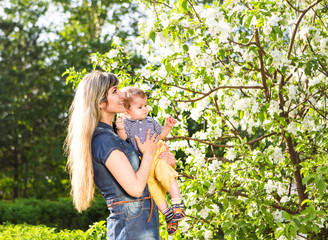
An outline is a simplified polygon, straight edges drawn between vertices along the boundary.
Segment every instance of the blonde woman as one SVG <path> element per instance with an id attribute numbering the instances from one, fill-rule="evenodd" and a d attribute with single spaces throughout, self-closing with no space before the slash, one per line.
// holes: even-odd
<path id="1" fill-rule="evenodd" d="M 123 95 L 118 88 L 119 81 L 115 75 L 107 72 L 93 71 L 85 76 L 80 82 L 70 109 L 68 132 L 66 143 L 69 159 L 68 164 L 71 180 L 71 193 L 75 207 L 80 212 L 88 208 L 94 196 L 94 182 L 104 197 L 111 213 L 107 219 L 107 239 L 159 239 L 159 225 L 158 210 L 150 196 L 147 183 L 154 154 L 158 147 L 155 135 L 150 138 L 149 130 L 145 142 L 141 144 L 140 139 L 136 137 L 137 144 L 142 154 L 141 162 L 134 149 L 133 145 L 125 141 L 116 134 L 116 126 L 113 122 L 115 114 L 124 112 Z M 175 159 L 173 154 L 165 151 L 161 157 L 166 159 L 169 164 L 175 166 Z"/>

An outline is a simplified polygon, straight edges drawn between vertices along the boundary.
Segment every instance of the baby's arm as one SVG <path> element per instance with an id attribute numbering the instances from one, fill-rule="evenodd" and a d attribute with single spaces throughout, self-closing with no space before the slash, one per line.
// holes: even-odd
<path id="1" fill-rule="evenodd" d="M 169 133 L 174 125 L 176 124 L 177 120 L 170 116 L 166 118 L 166 122 L 163 128 L 162 127 L 162 131 L 160 135 L 159 133 L 159 138 L 160 140 L 165 138 Z"/>
<path id="2" fill-rule="evenodd" d="M 117 135 L 118 135 L 124 140 L 128 139 L 127 138 L 127 135 L 125 131 L 124 126 L 123 116 L 122 116 L 118 118 L 117 118 L 116 122 L 117 130 Z"/>

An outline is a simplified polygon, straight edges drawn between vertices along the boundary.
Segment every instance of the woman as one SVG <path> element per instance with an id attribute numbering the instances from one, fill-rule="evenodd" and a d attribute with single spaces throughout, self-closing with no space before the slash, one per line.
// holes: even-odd
<path id="1" fill-rule="evenodd" d="M 94 71 L 85 76 L 80 82 L 70 109 L 68 132 L 66 142 L 69 160 L 68 164 L 71 180 L 73 203 L 79 212 L 88 208 L 94 196 L 94 182 L 104 197 L 111 213 L 107 220 L 107 239 L 159 239 L 159 221 L 157 208 L 149 194 L 147 183 L 154 153 L 158 147 L 155 137 L 150 138 L 148 130 L 146 140 L 142 145 L 137 137 L 137 143 L 143 155 L 140 161 L 132 145 L 120 138 L 115 132 L 114 116 L 125 111 L 123 103 L 123 95 L 118 88 L 119 81 L 115 75 L 106 72 Z M 161 157 L 166 159 L 172 165 L 176 165 L 173 153 L 165 152 Z"/>

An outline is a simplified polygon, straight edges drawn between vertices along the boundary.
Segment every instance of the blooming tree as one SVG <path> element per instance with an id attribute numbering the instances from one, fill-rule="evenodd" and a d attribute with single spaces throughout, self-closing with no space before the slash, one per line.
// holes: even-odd
<path id="1" fill-rule="evenodd" d="M 282 0 L 274 1 L 262 0 L 256 1 L 230 0 L 207 3 L 190 0 L 157 1 L 142 2 L 152 10 L 153 16 L 139 22 L 141 35 L 137 42 L 141 53 L 149 61 L 143 68 L 137 70 L 128 65 L 125 44 L 113 44 L 113 48 L 105 55 L 93 54 L 94 63 L 106 70 L 118 73 L 124 84 L 133 83 L 143 87 L 151 93 L 152 113 L 162 122 L 169 113 L 179 121 L 173 129 L 168 144 L 172 151 L 182 151 L 185 157 L 178 161 L 178 168 L 181 174 L 181 189 L 187 209 L 187 219 L 180 224 L 178 238 L 199 239 L 322 239 L 328 237 L 327 164 L 328 132 L 327 128 L 328 58 L 328 1 Z M 78 75 L 71 72 L 71 79 Z"/>

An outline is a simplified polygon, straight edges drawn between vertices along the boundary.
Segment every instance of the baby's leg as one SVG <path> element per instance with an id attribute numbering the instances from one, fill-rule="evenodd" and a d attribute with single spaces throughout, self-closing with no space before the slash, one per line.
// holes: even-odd
<path id="1" fill-rule="evenodd" d="M 167 209 L 168 208 L 168 204 L 167 204 L 166 200 L 160 204 L 157 204 L 158 209 L 163 213 L 163 211 Z"/>
<path id="2" fill-rule="evenodd" d="M 171 200 L 172 204 L 179 204 L 181 203 L 181 199 L 179 187 L 177 182 L 178 181 L 174 179 L 171 184 L 169 191 L 170 197 L 171 195 Z"/>

